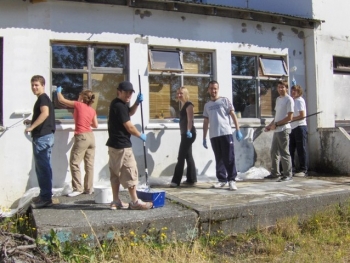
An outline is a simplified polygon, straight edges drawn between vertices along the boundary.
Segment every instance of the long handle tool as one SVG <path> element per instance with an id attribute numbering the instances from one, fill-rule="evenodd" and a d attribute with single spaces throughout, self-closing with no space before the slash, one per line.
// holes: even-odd
<path id="1" fill-rule="evenodd" d="M 143 141 L 143 147 L 144 157 L 145 171 L 146 185 L 149 189 L 148 180 L 148 170 L 147 166 L 146 149 L 146 143 L 147 142 Z M 143 134 L 144 132 L 144 127 L 143 114 L 143 110 L 142 103 L 140 103 L 141 115 L 141 128 Z M 140 94 L 142 93 L 141 90 L 141 80 L 139 70 L 138 72 L 139 90 Z"/>

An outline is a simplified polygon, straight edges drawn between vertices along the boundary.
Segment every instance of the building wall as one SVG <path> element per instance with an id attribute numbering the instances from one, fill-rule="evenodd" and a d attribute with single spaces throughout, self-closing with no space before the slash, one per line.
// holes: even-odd
<path id="1" fill-rule="evenodd" d="M 295 0 L 291 1 L 287 0 L 263 0 L 265 1 L 257 0 L 202 0 L 202 3 L 217 5 L 223 5 L 242 8 L 246 8 L 265 11 L 269 12 L 287 14 L 297 16 L 310 18 L 313 17 L 313 5 L 312 7 L 313 1 L 311 0 Z"/>
<path id="2" fill-rule="evenodd" d="M 88 42 L 118 43 L 130 45 L 130 67 L 129 71 L 130 81 L 137 87 L 139 70 L 141 74 L 141 81 L 144 97 L 144 121 L 148 137 L 146 145 L 149 174 L 154 177 L 167 174 L 171 178 L 177 159 L 177 153 L 180 140 L 178 124 L 170 123 L 149 123 L 147 63 L 149 45 L 155 45 L 208 50 L 214 51 L 215 77 L 220 83 L 220 95 L 231 98 L 231 52 L 255 54 L 288 55 L 290 67 L 297 66 L 298 70 L 294 74 L 297 80 L 303 87 L 306 83 L 305 72 L 305 53 L 304 40 L 313 37 L 312 30 L 294 29 L 284 25 L 266 24 L 253 21 L 235 20 L 225 18 L 148 10 L 137 11 L 131 7 L 59 1 L 51 1 L 33 4 L 19 0 L 3 0 L 0 4 L 0 35 L 4 41 L 4 70 L 3 74 L 4 98 L 4 126 L 8 128 L 0 134 L 0 148 L 2 152 L 0 156 L 1 178 L 0 194 L 1 206 L 10 206 L 28 189 L 37 185 L 36 177 L 33 164 L 30 139 L 24 133 L 22 122 L 22 115 L 14 114 L 20 112 L 31 112 L 37 98 L 31 93 L 30 82 L 31 76 L 37 74 L 45 76 L 47 81 L 46 92 L 49 93 L 50 79 L 50 41 L 56 40 Z M 257 121 L 253 123 L 240 119 L 245 138 L 242 143 L 235 142 L 238 171 L 244 172 L 255 164 L 269 169 L 269 157 L 267 143 L 271 138 L 270 134 L 261 133 L 263 124 Z M 65 182 L 70 183 L 71 178 L 68 163 L 73 135 L 73 124 L 57 125 L 52 161 L 54 176 L 54 188 L 62 187 Z M 198 132 L 196 141 L 193 146 L 194 156 L 199 176 L 207 175 L 215 177 L 215 162 L 211 147 L 206 151 L 202 145 L 202 122 L 195 123 Z M 94 131 L 97 145 L 95 167 L 95 183 L 101 180 L 108 180 L 108 157 L 106 144 L 107 136 L 107 124 L 100 123 L 99 128 Z M 142 142 L 136 138 L 132 138 L 133 145 L 141 176 L 144 171 Z M 131 119 L 140 129 L 141 123 L 140 111 Z M 258 131 L 253 135 L 252 130 Z"/>

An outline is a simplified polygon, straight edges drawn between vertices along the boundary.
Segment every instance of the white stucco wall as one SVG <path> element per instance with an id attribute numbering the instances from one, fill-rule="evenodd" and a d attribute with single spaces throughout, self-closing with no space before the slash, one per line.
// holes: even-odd
<path id="1" fill-rule="evenodd" d="M 39 74 L 45 76 L 47 81 L 47 93 L 50 82 L 50 41 L 56 40 L 129 44 L 130 48 L 130 81 L 138 86 L 138 70 L 142 73 L 141 80 L 144 96 L 144 120 L 147 136 L 147 157 L 150 176 L 168 175 L 170 179 L 176 163 L 178 147 L 180 140 L 178 125 L 173 123 L 153 124 L 149 122 L 148 95 L 148 77 L 144 73 L 147 67 L 148 45 L 157 45 L 208 50 L 214 52 L 215 77 L 220 83 L 220 94 L 231 98 L 231 52 L 258 54 L 288 55 L 290 67 L 297 65 L 298 71 L 294 73 L 296 79 L 303 87 L 306 83 L 305 72 L 305 59 L 304 38 L 299 35 L 312 38 L 312 30 L 302 29 L 293 29 L 284 25 L 266 24 L 253 21 L 236 20 L 225 18 L 149 10 L 150 16 L 141 17 L 135 14 L 135 9 L 123 6 L 49 1 L 41 3 L 33 4 L 19 0 L 1 0 L 0 5 L 0 35 L 4 40 L 4 127 L 13 127 L 0 134 L 0 148 L 2 152 L 0 157 L 1 177 L 0 194 L 1 206 L 12 205 L 27 189 L 37 185 L 33 164 L 30 140 L 25 135 L 21 117 L 13 112 L 31 110 L 36 100 L 30 89 L 30 79 L 32 75 Z M 52 160 L 54 175 L 54 187 L 60 187 L 71 180 L 68 164 L 71 142 L 73 135 L 73 125 L 64 124 L 57 126 Z M 205 174 L 215 177 L 215 160 L 211 149 L 205 150 L 202 145 L 202 122 L 196 123 L 198 132 L 196 141 L 192 147 L 199 176 Z M 95 167 L 95 181 L 108 178 L 108 156 L 105 144 L 107 137 L 106 124 L 101 123 L 95 131 L 97 145 Z M 236 143 L 237 166 L 239 171 L 246 170 L 255 163 L 254 152 L 258 151 L 247 138 L 241 143 Z M 144 171 L 142 142 L 138 139 L 132 138 L 133 146 L 139 166 L 140 175 Z M 140 127 L 141 123 L 140 111 L 132 118 L 132 122 Z M 253 125 L 241 119 L 241 126 Z M 242 129 L 244 135 L 248 134 L 248 129 Z"/>

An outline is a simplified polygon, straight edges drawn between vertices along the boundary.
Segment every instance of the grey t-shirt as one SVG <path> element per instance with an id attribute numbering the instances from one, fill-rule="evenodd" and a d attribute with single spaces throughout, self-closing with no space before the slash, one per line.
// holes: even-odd
<path id="1" fill-rule="evenodd" d="M 224 97 L 221 97 L 216 100 L 207 102 L 204 107 L 203 116 L 209 118 L 209 137 L 211 138 L 225 135 L 232 134 L 231 122 L 230 111 L 234 111 L 234 107 L 228 98 Z"/>
<path id="2" fill-rule="evenodd" d="M 285 97 L 278 97 L 276 101 L 275 112 L 276 110 L 275 119 L 275 123 L 282 120 L 283 119 L 287 116 L 289 112 L 294 112 L 294 100 L 288 95 L 283 96 Z M 287 129 L 291 129 L 291 127 L 290 123 L 287 123 L 287 124 L 279 126 L 277 126 L 275 132 L 279 132 L 283 131 Z"/>

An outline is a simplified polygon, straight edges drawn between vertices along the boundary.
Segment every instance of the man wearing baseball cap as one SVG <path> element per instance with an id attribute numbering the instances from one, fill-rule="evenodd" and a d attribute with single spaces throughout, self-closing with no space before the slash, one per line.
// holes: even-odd
<path id="1" fill-rule="evenodd" d="M 108 126 L 108 131 L 109 137 L 106 144 L 108 147 L 109 161 L 110 179 L 113 195 L 113 200 L 110 205 L 110 209 L 114 210 L 119 209 L 124 209 L 143 210 L 153 208 L 153 202 L 144 202 L 137 197 L 136 188 L 138 181 L 138 171 L 135 158 L 132 150 L 132 146 L 130 138 L 132 135 L 137 137 L 146 142 L 146 135 L 139 132 L 130 120 L 130 116 L 134 115 L 139 105 L 143 100 L 143 95 L 139 93 L 135 102 L 130 108 L 129 105 L 132 95 L 135 91 L 132 84 L 127 81 L 123 81 L 118 85 L 117 92 L 117 97 L 111 102 L 109 111 Z M 122 202 L 119 197 L 119 191 L 120 185 L 127 189 L 128 189 L 131 200 L 129 204 Z"/>

